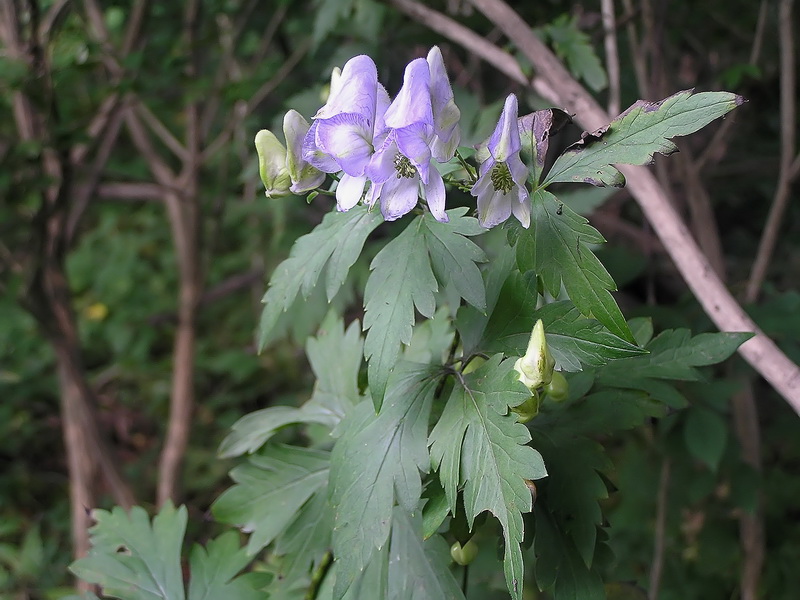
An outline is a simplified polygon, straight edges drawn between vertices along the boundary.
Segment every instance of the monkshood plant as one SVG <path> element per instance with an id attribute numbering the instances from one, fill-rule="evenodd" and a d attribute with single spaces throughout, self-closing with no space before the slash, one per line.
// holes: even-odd
<path id="1" fill-rule="evenodd" d="M 697 380 L 700 367 L 726 359 L 749 335 L 730 333 L 692 335 L 684 329 L 655 333 L 649 319 L 625 319 L 611 293 L 616 285 L 592 250 L 604 237 L 551 191 L 552 184 L 576 182 L 621 187 L 625 180 L 614 164 L 647 164 L 656 152 L 669 154 L 677 149 L 669 138 L 691 134 L 742 102 L 734 94 L 680 92 L 657 103 L 639 101 L 601 130 L 586 134 L 553 161 L 548 161 L 549 136 L 569 119 L 561 110 L 542 110 L 519 117 L 517 97 L 509 95 L 492 136 L 477 149 L 459 148 L 459 114 L 439 48 L 407 65 L 403 84 L 393 100 L 378 81 L 375 63 L 367 56 L 352 57 L 332 78 L 329 99 L 309 121 L 293 110 L 284 118 L 285 145 L 269 130 L 256 135 L 261 175 L 269 198 L 307 194 L 310 202 L 334 196 L 337 204 L 312 232 L 298 239 L 270 280 L 258 335 L 261 349 L 279 339 L 317 293 L 332 307 L 305 348 L 317 382 L 305 405 L 269 407 L 241 418 L 220 447 L 221 457 L 249 456 L 230 473 L 235 484 L 212 505 L 214 517 L 249 534 L 244 548 L 233 531 L 191 551 L 188 598 L 427 599 L 489 598 L 503 588 L 516 600 L 534 586 L 557 599 L 605 598 L 601 572 L 611 559 L 599 500 L 607 497 L 609 461 L 595 439 L 685 406 L 687 400 L 672 382 Z M 96 512 L 92 554 L 71 566 L 76 575 L 100 585 L 106 595 L 127 599 L 186 598 L 179 554 L 188 513 L 166 505 L 151 523 L 143 510 Z M 341 292 L 369 237 L 380 226 L 383 233 L 363 291 L 363 319 L 345 323 Z M 448 188 L 470 192 L 475 206 L 448 207 Z M 294 427 L 304 436 L 285 435 Z"/>

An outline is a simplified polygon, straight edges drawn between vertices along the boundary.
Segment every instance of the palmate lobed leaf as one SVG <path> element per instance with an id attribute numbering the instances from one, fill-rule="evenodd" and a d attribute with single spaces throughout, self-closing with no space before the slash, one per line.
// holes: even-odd
<path id="1" fill-rule="evenodd" d="M 100 510 L 92 511 L 97 523 L 90 529 L 92 548 L 87 557 L 77 560 L 70 568 L 78 576 L 91 583 L 100 584 L 105 596 L 129 600 L 184 600 L 185 596 L 180 555 L 187 519 L 187 511 L 183 506 L 176 509 L 170 504 L 166 504 L 151 522 L 146 512 L 140 507 L 133 507 L 129 514 L 118 506 L 110 512 Z M 210 600 L 224 597 L 230 600 L 257 600 L 263 596 L 256 579 L 250 574 L 236 576 L 252 559 L 240 545 L 236 532 L 229 532 L 208 542 L 205 548 L 195 544 L 191 552 L 188 600 Z"/>
<path id="2" fill-rule="evenodd" d="M 421 518 L 417 515 L 412 517 L 398 506 L 393 513 L 391 539 L 389 553 L 388 580 L 389 600 L 463 600 L 464 596 L 449 568 L 450 559 L 448 545 L 441 536 L 435 535 L 423 542 Z"/>
<path id="3" fill-rule="evenodd" d="M 612 466 L 602 447 L 597 443 L 585 437 L 576 437 L 566 433 L 554 434 L 545 427 L 540 428 L 534 418 L 532 433 L 534 444 L 541 453 L 548 467 L 549 476 L 541 487 L 540 498 L 547 507 L 561 530 L 569 536 L 587 567 L 591 568 L 596 549 L 598 527 L 602 525 L 603 517 L 598 501 L 608 497 L 608 490 L 600 474 L 609 471 Z"/>
<path id="4" fill-rule="evenodd" d="M 262 301 L 265 304 L 259 325 L 258 346 L 262 351 L 273 338 L 280 316 L 291 307 L 300 293 L 306 300 L 322 275 L 323 270 L 327 269 L 325 286 L 328 302 L 332 299 L 346 278 L 350 268 L 356 261 L 368 236 L 382 221 L 379 211 L 370 212 L 365 206 L 357 206 L 347 212 L 329 212 L 313 231 L 297 239 L 288 257 L 275 269 L 270 280 L 269 287 Z"/>
<path id="5" fill-rule="evenodd" d="M 465 511 L 470 527 L 477 515 L 485 511 L 491 512 L 503 526 L 505 540 L 504 569 L 508 588 L 515 600 L 522 598 L 523 564 L 520 546 L 524 534 L 522 513 L 531 511 L 532 499 L 524 479 L 537 479 L 547 475 L 541 455 L 526 443 L 531 440 L 527 428 L 516 422 L 516 416 L 508 412 L 508 405 L 502 401 L 511 392 L 516 397 L 515 386 L 522 395 L 523 387 L 516 379 L 512 359 L 501 362 L 503 355 L 496 355 L 474 372 L 459 378 L 440 418 L 429 437 L 432 465 L 437 469 L 451 509 L 455 515 L 458 490 L 462 488 Z"/>
<path id="6" fill-rule="evenodd" d="M 614 334 L 626 341 L 634 343 L 633 336 L 617 304 L 610 292 L 617 289 L 615 283 L 605 268 L 587 245 L 606 242 L 599 232 L 590 225 L 587 220 L 574 212 L 567 206 L 559 203 L 555 196 L 540 188 L 532 194 L 531 228 L 520 232 L 516 242 L 517 260 L 520 271 L 534 270 L 541 278 L 550 295 L 557 296 L 561 290 L 562 281 L 570 298 L 583 315 L 595 318 Z"/>
<path id="7" fill-rule="evenodd" d="M 318 423 L 334 429 L 353 405 L 357 404 L 360 398 L 357 380 L 362 360 L 363 342 L 358 321 L 353 321 L 345 332 L 342 319 L 331 311 L 321 325 L 316 337 L 308 338 L 306 350 L 310 365 L 317 378 L 312 396 L 302 407 L 274 406 L 259 410 L 240 418 L 223 441 L 219 450 L 220 457 L 227 458 L 256 451 L 281 429 L 287 426 L 302 423 Z"/>
<path id="8" fill-rule="evenodd" d="M 266 448 L 261 454 L 250 457 L 248 462 L 233 469 L 230 474 L 236 484 L 224 492 L 212 505 L 212 511 L 217 520 L 234 525 L 251 534 L 247 548 L 251 556 L 271 542 L 293 522 L 303 504 L 319 491 L 324 489 L 327 483 L 331 457 L 328 452 L 292 446 L 274 445 Z"/>
<path id="9" fill-rule="evenodd" d="M 473 217 L 465 217 L 466 207 L 447 211 L 449 223 L 439 223 L 428 213 L 414 219 L 404 231 L 381 250 L 371 264 L 372 272 L 366 286 L 364 298 L 364 329 L 368 331 L 363 352 L 368 362 L 368 373 L 370 389 L 376 408 L 380 408 L 389 375 L 399 355 L 401 343 L 410 343 L 416 310 L 425 317 L 432 318 L 436 309 L 435 293 L 439 288 L 439 283 L 452 285 L 460 296 L 481 310 L 485 310 L 486 302 L 483 280 L 475 263 L 486 260 L 482 250 L 467 238 L 484 232 Z"/>
<path id="10" fill-rule="evenodd" d="M 334 597 L 340 599 L 373 558 L 377 550 L 385 546 L 392 526 L 392 512 L 396 501 L 406 513 L 414 512 L 419 504 L 422 488 L 420 473 L 429 470 L 430 462 L 427 446 L 428 421 L 433 397 L 438 384 L 437 369 L 424 364 L 400 363 L 390 379 L 385 401 L 377 416 L 370 402 L 363 402 L 350 413 L 343 424 L 343 434 L 334 447 L 330 483 L 330 496 L 335 515 L 333 543 L 337 574 Z"/>
<path id="11" fill-rule="evenodd" d="M 566 150 L 555 162 L 546 177 L 543 186 L 558 182 L 577 182 L 621 187 L 625 182 L 624 177 L 612 164 L 642 165 L 651 163 L 655 152 L 668 155 L 678 150 L 670 138 L 688 135 L 697 131 L 712 121 L 723 116 L 744 102 L 743 97 L 727 92 L 709 92 L 695 93 L 691 90 L 684 90 L 658 102 L 639 100 L 605 127 L 591 133 L 585 134 L 581 140 Z"/>
<path id="12" fill-rule="evenodd" d="M 181 548 L 187 520 L 187 511 L 185 507 L 174 508 L 171 504 L 166 504 L 152 521 L 142 507 L 133 507 L 129 513 L 117 506 L 112 511 L 96 510 L 92 512 L 96 523 L 90 530 L 91 549 L 89 555 L 74 562 L 70 568 L 77 576 L 88 582 L 101 585 L 106 595 L 127 600 L 184 600 L 185 594 L 180 563 Z"/>

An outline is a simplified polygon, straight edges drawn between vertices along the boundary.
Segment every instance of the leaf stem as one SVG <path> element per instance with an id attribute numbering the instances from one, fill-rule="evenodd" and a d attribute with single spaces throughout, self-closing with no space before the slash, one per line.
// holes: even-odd
<path id="1" fill-rule="evenodd" d="M 467 173 L 470 179 L 473 184 L 477 181 L 477 175 L 472 166 L 467 163 L 466 161 L 456 149 L 455 155 L 459 162 Z"/>
<path id="2" fill-rule="evenodd" d="M 320 587 L 333 562 L 333 556 L 331 550 L 327 550 L 316 569 L 313 573 L 309 587 L 304 597 L 304 600 L 315 600 L 319 592 Z"/>

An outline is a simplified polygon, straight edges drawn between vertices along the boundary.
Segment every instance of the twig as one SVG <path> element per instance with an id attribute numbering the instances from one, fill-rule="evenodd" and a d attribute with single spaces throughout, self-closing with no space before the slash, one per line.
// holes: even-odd
<path id="1" fill-rule="evenodd" d="M 667 457 L 662 461 L 657 498 L 653 556 L 649 578 L 649 585 L 648 600 L 654 600 L 658 599 L 664 563 L 664 557 L 666 537 L 666 524 L 669 505 L 668 501 L 671 467 L 671 460 Z"/>
<path id="2" fill-rule="evenodd" d="M 604 34 L 604 43 L 606 59 L 606 67 L 609 83 L 608 112 L 611 116 L 620 114 L 620 76 L 619 57 L 617 45 L 617 35 L 615 21 L 615 13 L 613 0 L 601 0 L 601 11 Z"/>
<path id="3" fill-rule="evenodd" d="M 753 331 L 756 335 L 739 348 L 740 354 L 780 393 L 796 412 L 800 415 L 800 369 L 763 333 L 735 300 L 717 276 L 652 174 L 645 167 L 621 166 L 630 190 L 692 291 L 714 323 L 723 331 Z M 544 80 L 555 93 L 549 100 L 576 114 L 576 120 L 587 130 L 594 130 L 608 123 L 610 118 L 591 96 L 569 73 L 552 53 L 533 33 L 525 22 L 506 4 L 500 0 L 471 0 L 473 4 L 504 31 L 536 68 L 539 75 L 531 84 L 535 86 L 538 79 Z M 544 90 L 535 88 L 542 95 Z"/>
<path id="4" fill-rule="evenodd" d="M 781 143 L 780 166 L 777 189 L 769 213 L 764 232 L 761 238 L 746 290 L 745 300 L 752 303 L 756 301 L 767 273 L 789 198 L 792 183 L 793 161 L 795 162 L 797 122 L 795 108 L 796 79 L 793 32 L 794 26 L 792 14 L 793 0 L 780 0 L 779 7 L 778 32 L 780 49 L 780 117 Z"/>
<path id="5" fill-rule="evenodd" d="M 251 97 L 247 103 L 246 115 L 251 114 L 265 98 L 271 94 L 277 87 L 292 71 L 309 50 L 311 43 L 310 39 L 306 39 L 300 44 L 281 66 L 272 78 L 265 82 Z M 202 160 L 206 160 L 214 155 L 229 141 L 235 130 L 236 122 L 230 122 L 205 149 L 202 154 Z"/>

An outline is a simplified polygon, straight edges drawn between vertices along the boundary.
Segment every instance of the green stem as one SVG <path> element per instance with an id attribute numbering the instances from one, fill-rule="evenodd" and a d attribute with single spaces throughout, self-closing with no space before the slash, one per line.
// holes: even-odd
<path id="1" fill-rule="evenodd" d="M 304 600 L 315 600 L 319 591 L 321 584 L 329 570 L 332 564 L 333 560 L 332 552 L 329 549 L 323 556 L 317 568 L 313 573 L 309 587 L 304 597 Z"/>
<path id="2" fill-rule="evenodd" d="M 468 164 L 458 151 L 456 149 L 455 155 L 459 162 L 465 170 L 470 178 L 471 182 L 474 184 L 477 180 L 477 175 L 472 166 Z"/>

